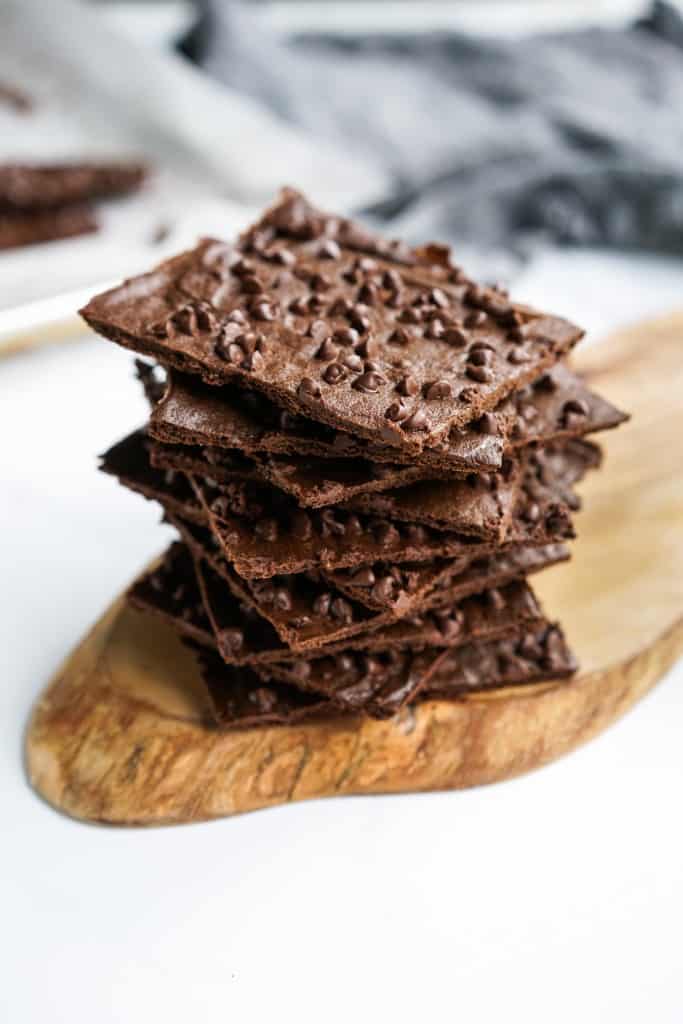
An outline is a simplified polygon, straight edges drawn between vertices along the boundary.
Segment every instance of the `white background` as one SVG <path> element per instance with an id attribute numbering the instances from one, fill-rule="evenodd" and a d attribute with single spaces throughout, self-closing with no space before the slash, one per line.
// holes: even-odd
<path id="1" fill-rule="evenodd" d="M 0 1021 L 9 1024 L 121 1024 L 294 1020 L 301 1023 L 375 1020 L 610 1024 L 679 1024 L 683 1019 L 682 959 L 683 873 L 681 665 L 629 716 L 589 746 L 538 773 L 509 783 L 462 793 L 348 799 L 289 806 L 210 824 L 148 831 L 86 826 L 70 821 L 43 804 L 28 788 L 22 769 L 22 734 L 32 702 L 75 641 L 168 537 L 155 508 L 95 471 L 96 455 L 145 417 L 128 354 L 93 338 L 4 360 L 0 364 L 0 658 L 0 771 L 3 782 L 0 845 Z M 623 323 L 682 306 L 679 263 L 584 253 L 546 256 L 516 283 L 515 295 L 574 317 L 598 335 Z"/>

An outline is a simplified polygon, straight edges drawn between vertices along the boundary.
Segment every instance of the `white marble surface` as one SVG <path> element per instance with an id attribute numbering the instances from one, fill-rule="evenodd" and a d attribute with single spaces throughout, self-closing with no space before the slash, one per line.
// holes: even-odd
<path id="1" fill-rule="evenodd" d="M 187 828 L 134 831 L 80 825 L 56 814 L 29 790 L 22 770 L 22 734 L 32 702 L 65 654 L 130 577 L 169 537 L 155 508 L 95 471 L 97 453 L 144 418 L 144 407 L 132 375 L 130 355 L 93 338 L 4 360 L 0 364 L 0 547 L 3 581 L 0 615 L 0 768 L 3 784 L 0 854 L 0 1020 L 13 1024 L 127 1024 L 213 1022 L 414 1020 L 484 1022 L 524 1019 L 527 1024 L 679 1023 L 683 1018 L 680 925 L 683 915 L 683 830 L 680 813 L 683 749 L 680 739 L 683 671 L 680 665 L 635 712 L 589 746 L 528 778 L 472 792 L 315 802 Z M 674 263 L 590 254 L 549 254 L 526 272 L 514 292 L 576 316 L 599 332 L 630 319 L 680 306 L 680 267 Z"/>

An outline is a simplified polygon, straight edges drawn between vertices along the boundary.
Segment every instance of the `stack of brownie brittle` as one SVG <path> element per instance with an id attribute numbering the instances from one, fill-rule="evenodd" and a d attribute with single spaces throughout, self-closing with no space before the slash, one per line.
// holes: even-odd
<path id="1" fill-rule="evenodd" d="M 414 249 L 376 237 L 352 221 L 323 213 L 288 189 L 234 245 L 211 239 L 89 302 L 82 315 L 98 333 L 155 361 L 136 364 L 151 407 L 149 422 L 105 453 L 102 468 L 126 486 L 159 503 L 179 538 L 129 593 L 135 606 L 163 617 L 196 648 L 217 724 L 225 727 L 285 723 L 318 714 L 391 716 L 407 704 L 568 677 L 577 668 L 559 625 L 548 620 L 528 582 L 529 575 L 568 558 L 577 480 L 600 463 L 600 450 L 585 436 L 618 425 L 626 416 L 590 390 L 563 362 L 583 332 L 566 321 L 511 302 L 504 291 L 474 284 L 440 244 Z"/>

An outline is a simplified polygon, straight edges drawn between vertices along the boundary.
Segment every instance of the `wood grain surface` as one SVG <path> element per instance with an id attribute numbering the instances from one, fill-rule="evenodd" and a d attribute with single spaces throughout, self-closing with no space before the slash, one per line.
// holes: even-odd
<path id="1" fill-rule="evenodd" d="M 571 682 L 496 692 L 458 702 L 430 701 L 386 721 L 340 718 L 288 727 L 221 732 L 205 724 L 207 707 L 193 655 L 160 622 L 115 602 L 61 668 L 35 707 L 26 740 L 27 772 L 36 790 L 57 808 L 80 819 L 123 824 L 160 824 L 198 821 L 312 797 L 462 788 L 503 780 L 546 764 L 596 735 L 624 713 L 657 682 L 683 651 L 683 317 L 683 313 L 633 327 L 578 353 L 575 361 L 596 389 L 633 414 L 633 422 L 603 437 L 606 457 L 604 471 L 590 475 L 581 489 L 584 499 L 572 563 L 548 570 L 534 582 L 549 615 L 562 621 L 583 668 Z"/>

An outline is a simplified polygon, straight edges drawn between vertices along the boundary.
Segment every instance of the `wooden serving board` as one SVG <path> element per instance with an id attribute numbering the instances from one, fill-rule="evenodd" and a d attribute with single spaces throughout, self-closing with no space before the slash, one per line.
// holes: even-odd
<path id="1" fill-rule="evenodd" d="M 35 789 L 56 807 L 80 819 L 125 824 L 161 824 L 203 820 L 312 797 L 461 788 L 505 779 L 549 762 L 599 733 L 645 694 L 683 652 L 683 318 L 682 314 L 635 327 L 580 352 L 576 361 L 596 389 L 633 414 L 632 422 L 603 437 L 607 460 L 603 471 L 590 475 L 582 490 L 585 501 L 571 563 L 546 572 L 534 582 L 550 616 L 561 619 L 583 668 L 572 682 L 489 694 L 457 702 L 433 701 L 408 709 L 391 720 L 335 719 L 288 727 L 221 732 L 206 726 L 206 703 L 193 655 L 177 640 L 172 630 L 116 601 L 63 666 L 36 706 L 26 739 L 28 772 Z"/>

